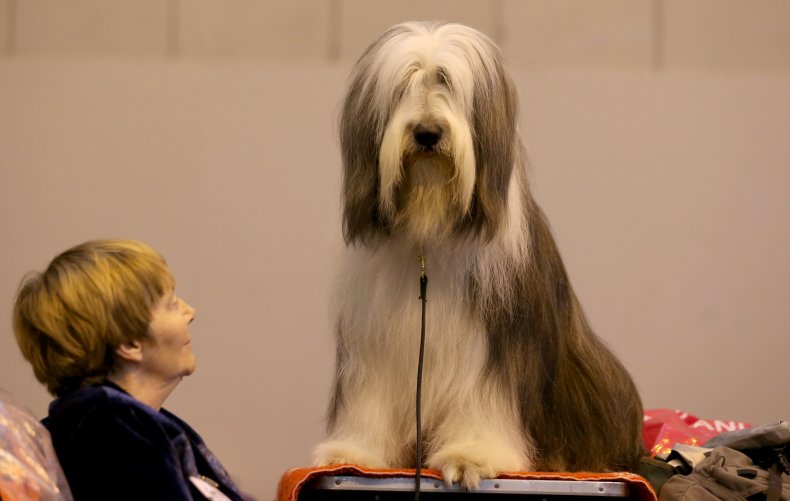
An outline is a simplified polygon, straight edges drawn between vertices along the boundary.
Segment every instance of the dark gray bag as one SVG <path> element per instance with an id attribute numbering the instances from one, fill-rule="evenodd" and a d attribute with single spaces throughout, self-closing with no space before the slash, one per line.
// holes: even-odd
<path id="1" fill-rule="evenodd" d="M 705 501 L 710 500 L 743 500 L 790 501 L 790 426 L 790 422 L 782 422 L 778 424 L 762 426 L 719 434 L 703 446 L 711 449 L 705 459 L 695 465 L 691 473 L 684 475 L 675 475 L 665 482 L 660 491 L 659 500 Z"/>

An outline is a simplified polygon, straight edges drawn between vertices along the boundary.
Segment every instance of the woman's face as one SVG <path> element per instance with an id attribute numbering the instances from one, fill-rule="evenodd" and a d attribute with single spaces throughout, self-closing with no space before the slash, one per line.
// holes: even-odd
<path id="1" fill-rule="evenodd" d="M 196 360 L 192 350 L 189 325 L 195 316 L 195 310 L 175 294 L 174 288 L 166 291 L 153 308 L 150 326 L 151 337 L 143 343 L 143 358 L 141 366 L 149 375 L 166 382 L 191 374 L 196 369 Z"/>

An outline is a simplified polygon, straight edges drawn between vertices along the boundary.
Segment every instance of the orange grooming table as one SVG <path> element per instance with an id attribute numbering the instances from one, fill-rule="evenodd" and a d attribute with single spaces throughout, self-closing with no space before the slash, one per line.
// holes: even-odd
<path id="1" fill-rule="evenodd" d="M 447 500 L 473 497 L 479 499 L 488 499 L 494 496 L 505 501 L 509 499 L 565 500 L 598 499 L 623 499 L 645 501 L 657 501 L 657 496 L 647 481 L 641 476 L 629 473 L 564 473 L 526 472 L 504 473 L 496 479 L 484 480 L 478 491 L 470 492 L 460 489 L 456 486 L 443 486 L 441 472 L 433 470 L 421 470 L 421 498 Z M 347 500 L 386 500 L 413 499 L 414 478 L 416 473 L 414 469 L 368 469 L 353 465 L 335 465 L 321 468 L 296 468 L 284 473 L 279 483 L 277 501 Z"/>

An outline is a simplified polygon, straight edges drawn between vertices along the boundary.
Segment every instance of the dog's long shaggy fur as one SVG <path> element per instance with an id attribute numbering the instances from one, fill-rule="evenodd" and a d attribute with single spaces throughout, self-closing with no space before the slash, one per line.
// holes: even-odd
<path id="1" fill-rule="evenodd" d="M 329 438 L 316 448 L 316 464 L 353 463 L 371 467 L 415 467 L 414 396 L 420 324 L 418 252 L 424 250 L 430 276 L 423 398 L 425 466 L 442 470 L 446 482 L 460 481 L 470 487 L 501 472 L 532 470 L 606 471 L 634 469 L 644 451 L 641 440 L 642 410 L 638 394 L 627 372 L 590 329 L 573 292 L 545 218 L 531 197 L 526 176 L 526 157 L 517 126 L 518 99 L 497 47 L 483 34 L 462 25 L 443 23 L 405 23 L 391 28 L 367 49 L 355 67 L 340 121 L 344 174 L 344 233 L 347 249 L 338 292 L 337 380 L 329 412 Z"/>

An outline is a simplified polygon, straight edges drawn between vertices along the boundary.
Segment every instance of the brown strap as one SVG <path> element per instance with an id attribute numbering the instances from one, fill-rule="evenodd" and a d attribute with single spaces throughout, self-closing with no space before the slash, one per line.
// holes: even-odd
<path id="1" fill-rule="evenodd" d="M 767 497 L 766 501 L 780 501 L 783 486 L 782 477 L 783 472 L 779 461 L 776 461 L 770 469 L 769 473 Z"/>

